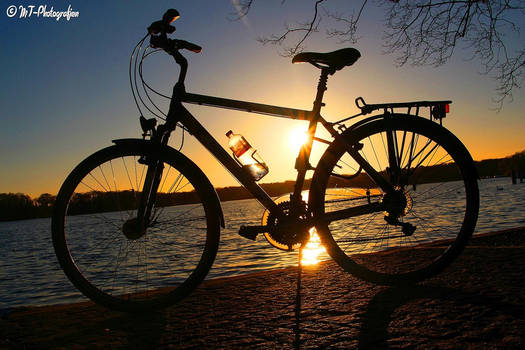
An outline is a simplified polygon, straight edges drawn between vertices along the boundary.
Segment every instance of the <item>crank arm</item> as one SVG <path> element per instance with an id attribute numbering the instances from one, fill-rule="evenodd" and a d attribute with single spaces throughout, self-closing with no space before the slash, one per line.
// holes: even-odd
<path id="1" fill-rule="evenodd" d="M 259 233 L 263 233 L 268 232 L 269 228 L 269 226 L 265 225 L 258 225 L 248 226 L 242 225 L 239 230 L 239 235 L 245 238 L 256 241 L 255 240 L 256 238 Z"/>

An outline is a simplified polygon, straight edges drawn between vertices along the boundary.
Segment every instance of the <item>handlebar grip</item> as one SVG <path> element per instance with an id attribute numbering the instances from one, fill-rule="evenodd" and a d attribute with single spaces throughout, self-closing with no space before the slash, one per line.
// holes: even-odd
<path id="1" fill-rule="evenodd" d="M 196 53 L 200 53 L 202 49 L 202 47 L 196 44 L 183 40 L 177 40 L 177 45 L 179 48 L 188 50 Z"/>

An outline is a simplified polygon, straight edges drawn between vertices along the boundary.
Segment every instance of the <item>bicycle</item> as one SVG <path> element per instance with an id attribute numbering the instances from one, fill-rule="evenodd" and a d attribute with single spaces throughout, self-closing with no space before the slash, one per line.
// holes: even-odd
<path id="1" fill-rule="evenodd" d="M 421 101 L 397 103 L 368 104 L 359 96 L 355 101 L 360 113 L 329 123 L 321 114 L 328 77 L 355 62 L 360 56 L 359 50 L 347 48 L 328 53 L 299 53 L 291 61 L 310 63 L 321 71 L 312 110 L 303 110 L 188 93 L 184 86 L 188 63 L 181 50 L 200 52 L 202 47 L 187 41 L 167 38 L 175 29 L 171 24 L 178 16 L 177 10 L 168 10 L 160 21 L 154 22 L 132 52 L 130 63 L 130 81 L 140 115 L 143 139 L 122 139 L 86 158 L 69 174 L 58 193 L 52 220 L 53 245 L 59 262 L 70 281 L 85 295 L 103 306 L 124 311 L 138 311 L 164 307 L 185 298 L 204 279 L 212 265 L 218 249 L 220 230 L 226 226 L 217 192 L 203 171 L 180 151 L 168 146 L 170 135 L 177 127 L 195 137 L 265 208 L 261 225 L 240 227 L 239 235 L 253 240 L 262 233 L 274 247 L 288 251 L 301 248 L 315 231 L 332 258 L 345 270 L 364 280 L 385 285 L 413 283 L 438 274 L 460 254 L 474 230 L 479 210 L 478 175 L 468 150 L 453 134 L 441 125 L 452 101 Z M 296 159 L 297 179 L 288 200 L 273 200 L 241 165 L 208 132 L 185 107 L 184 103 L 239 110 L 308 122 L 308 136 Z M 170 99 L 169 110 L 158 127 L 156 118 L 145 119 L 139 101 L 153 114 L 163 112 L 152 102 L 149 93 L 157 93 L 142 78 L 142 63 L 152 52 L 167 52 L 181 68 Z M 327 144 L 327 148 L 314 168 L 309 161 L 314 142 Z M 332 141 L 315 136 L 319 124 L 331 135 Z M 146 96 L 142 96 L 138 88 L 137 71 Z M 309 190 L 308 200 L 303 200 L 301 193 L 305 187 Z M 144 42 L 149 36 L 150 42 L 139 58 Z M 307 171 L 314 171 L 308 187 Z"/>

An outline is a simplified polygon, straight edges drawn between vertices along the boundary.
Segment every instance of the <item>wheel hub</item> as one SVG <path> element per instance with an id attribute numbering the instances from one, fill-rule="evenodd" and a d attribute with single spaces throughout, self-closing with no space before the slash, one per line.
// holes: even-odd
<path id="1" fill-rule="evenodd" d="M 412 208 L 412 199 L 407 191 L 404 191 L 401 187 L 391 192 L 385 194 L 382 201 L 387 215 L 392 218 L 398 218 L 404 216 L 410 212 Z"/>
<path id="2" fill-rule="evenodd" d="M 407 214 L 411 211 L 412 207 L 412 200 L 409 194 L 401 188 L 399 188 L 394 191 L 386 194 L 383 198 L 383 204 L 386 210 L 384 219 L 388 224 L 401 227 L 402 231 L 405 236 L 412 236 L 416 230 L 416 226 L 412 225 L 411 223 L 400 221 L 399 219 Z"/>
<path id="3" fill-rule="evenodd" d="M 144 225 L 139 225 L 138 220 L 137 218 L 133 218 L 128 220 L 123 224 L 122 230 L 123 234 L 130 240 L 136 240 L 140 238 L 145 235 L 146 231 L 146 227 L 142 226 Z"/>

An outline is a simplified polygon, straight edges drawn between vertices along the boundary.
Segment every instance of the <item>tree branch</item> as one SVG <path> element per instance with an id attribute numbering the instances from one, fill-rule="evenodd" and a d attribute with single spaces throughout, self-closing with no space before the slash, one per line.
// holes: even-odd
<path id="1" fill-rule="evenodd" d="M 314 6 L 314 13 L 313 17 L 310 21 L 303 23 L 296 23 L 296 26 L 290 26 L 289 24 L 285 24 L 285 31 L 279 35 L 272 35 L 269 37 L 262 37 L 257 40 L 264 45 L 268 44 L 284 46 L 282 56 L 290 57 L 304 50 L 303 44 L 312 33 L 317 31 L 322 18 L 319 14 L 319 5 L 328 0 L 316 0 Z M 295 33 L 304 33 L 295 42 L 292 46 L 285 45 L 285 41 L 289 38 L 290 35 Z"/>
<path id="2" fill-rule="evenodd" d="M 512 99 L 512 91 L 521 88 L 525 76 L 524 59 L 524 42 L 521 31 L 525 25 L 525 0 L 443 0 L 439 1 L 425 0 L 375 0 L 376 5 L 385 8 L 384 52 L 396 55 L 395 61 L 399 66 L 404 64 L 439 66 L 447 62 L 457 49 L 469 49 L 472 54 L 471 58 L 479 61 L 483 67 L 482 74 L 492 75 L 498 83 L 495 101 L 501 110 L 504 101 Z M 332 20 L 323 22 L 328 38 L 336 39 L 341 43 L 347 42 L 356 43 L 360 39 L 357 35 L 360 22 L 369 0 L 362 0 L 349 15 L 331 9 L 328 0 L 310 0 L 313 4 L 313 17 L 303 23 L 285 24 L 285 29 L 281 33 L 257 39 L 263 44 L 277 45 L 283 47 L 283 56 L 292 56 L 303 50 L 307 41 L 313 33 L 318 32 L 322 19 Z M 255 0 L 235 0 L 237 19 L 246 16 L 253 7 Z M 322 2 L 324 12 L 319 11 Z M 286 0 L 280 0 L 283 5 Z"/>

